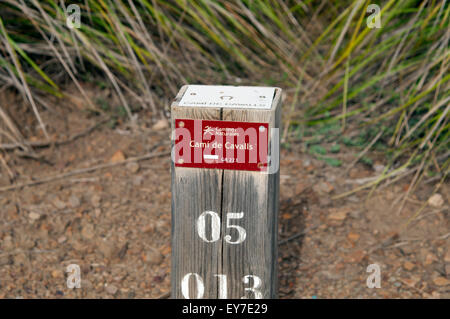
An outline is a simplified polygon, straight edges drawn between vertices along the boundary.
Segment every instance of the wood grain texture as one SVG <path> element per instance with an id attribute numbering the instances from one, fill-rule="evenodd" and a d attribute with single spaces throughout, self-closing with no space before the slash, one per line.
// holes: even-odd
<path id="1" fill-rule="evenodd" d="M 204 298 L 215 299 L 219 297 L 217 274 L 227 275 L 227 297 L 235 299 L 256 297 L 254 293 L 245 289 L 253 287 L 254 281 L 252 277 L 244 284 L 244 277 L 249 275 L 258 276 L 262 282 L 258 289 L 264 298 L 276 298 L 278 294 L 277 271 L 277 245 L 279 186 L 279 169 L 273 174 L 247 171 L 189 168 L 175 167 L 172 160 L 172 289 L 171 294 L 172 298 L 183 298 L 181 291 L 181 281 L 187 273 L 196 273 L 204 280 Z M 270 123 L 268 128 L 280 128 L 281 102 L 281 88 L 276 90 L 271 110 L 179 107 L 178 103 L 187 87 L 183 86 L 172 105 L 172 129 L 177 118 Z M 200 214 L 207 210 L 217 212 L 221 220 L 221 236 L 217 242 L 207 243 L 200 239 L 196 231 L 196 222 Z M 244 228 L 247 234 L 246 240 L 240 244 L 227 244 L 224 238 L 227 233 L 236 238 L 237 232 L 226 228 L 226 214 L 244 212 L 244 217 L 233 222 Z M 197 288 L 193 279 L 190 285 L 189 297 L 195 296 Z M 273 142 L 269 134 L 269 152 Z M 272 158 L 279 155 L 279 151 L 275 154 L 269 154 Z"/>

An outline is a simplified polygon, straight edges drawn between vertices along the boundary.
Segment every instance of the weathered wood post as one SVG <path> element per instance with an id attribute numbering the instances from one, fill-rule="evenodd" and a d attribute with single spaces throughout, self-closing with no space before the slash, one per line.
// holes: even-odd
<path id="1" fill-rule="evenodd" d="M 279 188 L 279 130 L 281 110 L 281 92 L 280 88 L 188 85 L 181 88 L 171 107 L 172 123 L 172 251 L 171 298 L 201 299 L 234 298 L 274 298 L 278 297 L 277 276 L 277 243 Z"/>

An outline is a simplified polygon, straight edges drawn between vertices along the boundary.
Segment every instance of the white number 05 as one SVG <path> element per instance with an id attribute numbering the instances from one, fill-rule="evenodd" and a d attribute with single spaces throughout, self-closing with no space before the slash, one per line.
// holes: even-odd
<path id="1" fill-rule="evenodd" d="M 197 222 L 197 231 L 200 238 L 206 242 L 210 243 L 219 240 L 220 236 L 221 223 L 220 218 L 216 212 L 210 211 L 205 211 L 198 217 Z M 238 233 L 238 238 L 233 242 L 231 235 L 225 235 L 225 241 L 230 244 L 239 244 L 245 241 L 246 237 L 246 233 L 245 229 L 238 225 L 232 224 L 232 219 L 241 219 L 244 217 L 244 213 L 243 212 L 239 213 L 227 213 L 226 218 L 226 227 L 229 229 L 234 228 Z M 211 220 L 211 239 L 206 238 L 206 216 L 209 215 Z"/>

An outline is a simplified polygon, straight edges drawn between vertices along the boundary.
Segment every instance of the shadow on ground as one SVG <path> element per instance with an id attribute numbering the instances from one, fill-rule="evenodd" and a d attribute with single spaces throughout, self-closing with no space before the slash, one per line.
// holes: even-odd
<path id="1" fill-rule="evenodd" d="M 278 253 L 279 269 L 279 298 L 290 298 L 294 297 L 295 292 L 297 272 L 301 264 L 301 252 L 305 230 L 305 225 L 304 210 L 308 200 L 304 197 L 298 198 L 289 198 L 280 202 L 279 229 L 279 249 Z"/>

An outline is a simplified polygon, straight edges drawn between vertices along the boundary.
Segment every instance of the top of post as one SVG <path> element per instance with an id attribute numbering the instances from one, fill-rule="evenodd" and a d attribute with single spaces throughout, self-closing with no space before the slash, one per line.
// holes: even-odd
<path id="1" fill-rule="evenodd" d="M 178 104 L 179 107 L 197 107 L 218 108 L 241 109 L 250 109 L 269 110 L 272 108 L 273 102 L 277 88 L 273 87 L 243 86 L 230 86 L 208 85 L 187 85 L 183 95 Z"/>

